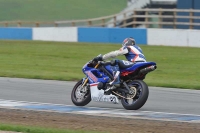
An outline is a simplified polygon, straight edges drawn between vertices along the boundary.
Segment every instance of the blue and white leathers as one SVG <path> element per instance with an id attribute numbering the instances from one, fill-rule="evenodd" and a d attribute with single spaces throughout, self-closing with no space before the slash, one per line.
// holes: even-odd
<path id="1" fill-rule="evenodd" d="M 103 54 L 103 58 L 102 56 L 103 60 L 106 60 L 110 58 L 114 58 L 120 55 L 125 55 L 126 59 L 131 62 L 140 62 L 138 61 L 142 62 L 140 61 L 146 62 L 145 56 L 144 55 L 140 47 L 136 45 L 132 45 L 134 46 L 125 46 L 121 48 L 118 50 L 110 52 L 104 55 Z"/>
<path id="2" fill-rule="evenodd" d="M 126 46 L 122 48 L 124 49 L 128 49 L 128 53 L 125 54 L 127 60 L 132 62 L 136 62 L 141 61 L 146 62 L 146 60 L 141 48 L 139 46 L 135 45 L 133 46 Z"/>

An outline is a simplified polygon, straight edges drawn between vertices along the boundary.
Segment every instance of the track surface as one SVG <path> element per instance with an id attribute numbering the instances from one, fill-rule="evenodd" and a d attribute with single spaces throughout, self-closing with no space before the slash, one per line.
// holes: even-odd
<path id="1" fill-rule="evenodd" d="M 0 99 L 10 100 L 25 101 L 33 102 L 50 103 L 56 104 L 73 105 L 70 98 L 71 91 L 73 87 L 76 82 L 57 81 L 47 80 L 22 79 L 14 78 L 0 78 Z M 177 89 L 169 88 L 153 87 L 149 87 L 150 92 L 149 97 L 146 103 L 139 111 L 145 111 L 166 112 L 170 113 L 191 114 L 200 115 L 200 91 L 198 90 Z M 119 109 L 123 109 L 122 104 L 113 104 L 94 102 L 92 102 L 87 105 L 87 107 L 97 107 L 106 108 Z"/>
<path id="2" fill-rule="evenodd" d="M 146 104 L 138 111 L 126 111 L 119 103 L 118 105 L 102 103 L 92 102 L 86 107 L 76 107 L 72 105 L 70 97 L 71 90 L 75 83 L 75 82 L 54 81 L 46 80 L 18 79 L 16 78 L 0 78 L 0 123 L 7 123 L 17 125 L 36 126 L 49 128 L 70 129 L 75 130 L 96 131 L 114 133 L 132 133 L 130 132 L 144 133 L 199 133 L 200 129 L 199 125 L 200 121 L 199 109 L 200 101 L 199 97 L 200 91 L 175 89 L 166 88 L 150 87 L 150 95 Z M 98 107 L 98 109 L 91 108 L 89 107 Z M 53 112 L 49 110 L 53 107 Z M 159 112 L 169 112 L 167 113 L 157 113 Z M 97 112 L 91 116 L 91 113 Z M 37 110 L 44 110 L 42 111 L 34 111 Z M 28 101 L 26 102 L 19 102 L 21 101 Z M 49 104 L 42 104 L 44 103 L 51 103 Z M 89 115 L 85 115 L 89 113 Z"/>

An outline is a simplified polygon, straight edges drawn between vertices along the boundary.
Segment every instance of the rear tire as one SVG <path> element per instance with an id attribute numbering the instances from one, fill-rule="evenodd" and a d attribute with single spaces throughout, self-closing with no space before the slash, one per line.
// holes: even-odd
<path id="1" fill-rule="evenodd" d="M 84 80 L 81 80 L 77 82 L 73 89 L 71 93 L 71 99 L 73 103 L 77 106 L 84 106 L 88 104 L 91 100 L 91 96 L 90 89 L 87 89 L 87 86 L 84 86 L 82 89 L 81 85 L 82 87 L 82 81 Z"/>
<path id="2" fill-rule="evenodd" d="M 144 81 L 140 80 L 134 80 L 134 81 L 128 84 L 128 86 L 132 86 L 136 88 L 137 89 L 137 93 L 135 97 L 132 99 L 130 100 L 133 102 L 129 103 L 129 100 L 122 98 L 121 101 L 122 104 L 125 109 L 130 110 L 137 110 L 141 108 L 146 102 L 148 98 L 149 94 L 149 90 L 147 85 Z M 126 97 L 126 94 L 123 95 Z"/>

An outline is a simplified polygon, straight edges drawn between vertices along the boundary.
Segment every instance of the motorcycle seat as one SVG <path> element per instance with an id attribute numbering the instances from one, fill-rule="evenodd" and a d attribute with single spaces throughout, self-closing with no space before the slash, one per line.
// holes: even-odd
<path id="1" fill-rule="evenodd" d="M 135 63 L 127 61 L 119 60 L 118 61 L 118 65 L 120 69 L 125 69 L 133 66 Z"/>
<path id="2" fill-rule="evenodd" d="M 119 68 L 121 69 L 125 69 L 133 66 L 135 63 L 123 60 L 112 60 L 111 62 L 111 66 L 114 66 L 118 64 Z"/>

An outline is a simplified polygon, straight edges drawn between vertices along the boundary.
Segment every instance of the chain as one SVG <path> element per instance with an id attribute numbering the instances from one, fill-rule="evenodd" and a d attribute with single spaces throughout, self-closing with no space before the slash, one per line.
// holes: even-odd
<path id="1" fill-rule="evenodd" d="M 135 87 L 131 87 L 131 89 L 134 89 L 135 93 L 131 98 L 127 98 L 121 95 L 120 94 L 113 91 L 112 92 L 116 95 L 122 98 L 129 100 L 133 99 L 136 95 L 136 91 L 137 91 Z"/>

